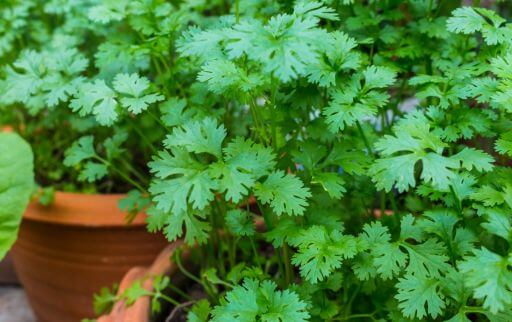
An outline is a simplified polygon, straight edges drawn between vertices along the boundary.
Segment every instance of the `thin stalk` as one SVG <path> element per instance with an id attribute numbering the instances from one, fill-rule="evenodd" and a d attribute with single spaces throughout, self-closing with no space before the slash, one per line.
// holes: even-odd
<path id="1" fill-rule="evenodd" d="M 191 296 L 184 292 L 179 288 L 175 286 L 171 283 L 170 282 L 169 287 L 170 289 L 177 294 L 187 300 L 192 300 L 193 298 Z"/>
<path id="2" fill-rule="evenodd" d="M 181 303 L 178 301 L 164 294 L 161 293 L 160 292 L 159 297 L 176 306 L 180 305 Z"/>
<path id="3" fill-rule="evenodd" d="M 283 254 L 283 258 L 285 267 L 285 278 L 286 284 L 287 286 L 291 284 L 293 279 L 294 279 L 293 272 L 291 265 L 290 260 L 289 248 L 287 244 L 283 244 L 282 250 Z"/>
<path id="4" fill-rule="evenodd" d="M 461 215 L 463 214 L 462 205 L 460 200 L 457 196 L 455 191 L 452 185 L 449 186 L 451 194 L 454 199 L 455 205 L 455 207 L 458 213 Z"/>
<path id="5" fill-rule="evenodd" d="M 268 230 L 272 230 L 273 228 L 273 224 L 271 219 L 268 215 L 266 211 L 264 209 L 262 205 L 261 205 L 259 201 L 257 201 L 257 204 L 260 211 L 262 213 L 265 224 L 266 225 Z"/>
<path id="6" fill-rule="evenodd" d="M 112 169 L 126 181 L 142 192 L 143 192 L 147 191 L 140 184 L 131 179 L 129 175 L 126 174 L 117 167 L 114 167 L 108 160 L 104 159 L 101 157 L 97 155 L 93 157 L 107 166 L 107 167 Z"/>
<path id="7" fill-rule="evenodd" d="M 255 241 L 253 237 L 251 235 L 250 240 L 251 246 L 253 251 L 256 262 L 256 263 L 259 267 L 263 269 L 262 263 L 261 262 L 260 255 L 258 253 Z"/>
<path id="8" fill-rule="evenodd" d="M 239 0 L 235 0 L 235 11 L 236 23 L 238 24 L 240 19 L 239 6 Z"/>
<path id="9" fill-rule="evenodd" d="M 343 317 L 335 318 L 332 320 L 339 321 L 344 321 L 354 319 L 366 318 L 370 318 L 373 322 L 374 320 L 375 322 L 374 313 L 370 313 L 372 314 L 353 314 L 346 317 Z"/>
<path id="10" fill-rule="evenodd" d="M 152 118 L 164 129 L 168 132 L 170 132 L 170 129 L 153 113 L 149 110 L 146 110 L 145 114 L 146 113 Z"/>
<path id="11" fill-rule="evenodd" d="M 217 199 L 214 199 L 214 208 L 210 216 L 210 221 L 212 226 L 211 235 L 212 240 L 213 244 L 217 246 L 217 258 L 216 262 L 220 273 L 223 277 L 226 274 L 225 269 L 223 254 L 221 239 L 218 229 L 218 224 L 216 220 L 216 214 L 222 217 L 223 213 Z"/>
<path id="12" fill-rule="evenodd" d="M 147 184 L 147 178 L 143 176 L 143 174 L 131 165 L 127 160 L 123 158 L 121 161 L 124 165 L 133 175 L 137 177 L 137 179 L 141 181 L 143 184 Z"/>
<path id="13" fill-rule="evenodd" d="M 175 255 L 174 258 L 176 264 L 181 273 L 190 279 L 201 285 L 203 285 L 203 281 L 199 278 L 191 273 L 183 267 L 181 260 L 181 251 L 178 250 Z"/>
<path id="14" fill-rule="evenodd" d="M 375 156 L 375 155 L 367 138 L 361 125 L 359 121 L 356 121 L 356 124 L 358 131 L 359 132 L 368 151 L 374 158 Z"/>
<path id="15" fill-rule="evenodd" d="M 464 306 L 462 309 L 463 312 L 468 313 L 475 313 L 488 314 L 488 311 L 480 307 L 470 306 Z"/>
<path id="16" fill-rule="evenodd" d="M 157 151 L 153 144 L 147 137 L 144 133 L 145 132 L 141 131 L 134 121 L 131 122 L 132 126 L 132 127 L 135 131 L 141 138 L 149 148 L 153 154 Z"/>

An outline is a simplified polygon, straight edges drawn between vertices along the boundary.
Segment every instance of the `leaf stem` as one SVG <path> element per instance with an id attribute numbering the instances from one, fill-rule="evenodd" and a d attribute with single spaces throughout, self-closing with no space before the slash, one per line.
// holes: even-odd
<path id="1" fill-rule="evenodd" d="M 107 167 L 112 169 L 117 173 L 127 182 L 142 192 L 146 192 L 146 189 L 142 187 L 139 183 L 130 178 L 130 176 L 125 173 L 118 168 L 119 167 L 114 167 L 109 161 L 97 155 L 93 156 L 99 161 L 105 164 Z"/>
<path id="2" fill-rule="evenodd" d="M 358 131 L 360 134 L 367 149 L 369 153 L 370 154 L 375 158 L 376 156 L 369 143 L 362 127 L 359 121 L 356 121 L 356 124 Z"/>

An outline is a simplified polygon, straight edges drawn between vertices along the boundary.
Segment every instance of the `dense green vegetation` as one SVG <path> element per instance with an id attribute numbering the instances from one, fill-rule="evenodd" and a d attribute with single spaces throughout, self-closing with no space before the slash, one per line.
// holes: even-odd
<path id="1" fill-rule="evenodd" d="M 186 309 L 190 321 L 297 321 L 390 320 L 511 321 L 512 317 L 512 173 L 509 166 L 512 153 L 512 27 L 507 3 L 476 1 L 469 7 L 458 1 L 410 0 L 243 1 L 85 0 L 22 1 L 8 0 L 0 4 L 0 89 L 1 121 L 15 127 L 35 148 L 37 182 L 48 188 L 101 192 L 130 192 L 120 206 L 132 213 L 147 210 L 149 231 L 162 231 L 171 242 L 183 237 L 188 245 L 199 244 L 191 260 L 200 270 L 194 273 L 180 267 L 191 283 L 201 285 L 205 298 Z M 167 278 L 156 279 L 152 308 L 158 312 L 162 298 L 175 305 L 189 300 Z M 97 298 L 97 311 L 108 310 L 110 302 L 125 297 L 131 302 L 146 292 L 137 284 L 119 297 L 104 293 Z"/>

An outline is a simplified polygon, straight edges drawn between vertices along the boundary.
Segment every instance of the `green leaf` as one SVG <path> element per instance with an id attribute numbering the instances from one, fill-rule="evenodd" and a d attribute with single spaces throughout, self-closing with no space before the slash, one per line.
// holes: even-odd
<path id="1" fill-rule="evenodd" d="M 435 239 L 432 238 L 425 241 L 424 243 L 415 245 L 402 243 L 400 244 L 408 251 L 409 257 L 409 263 L 406 270 L 409 274 L 432 277 L 438 277 L 443 273 L 449 270 L 450 265 L 448 264 L 449 258 L 447 255 L 447 251 L 444 245 L 439 242 Z"/>
<path id="2" fill-rule="evenodd" d="M 326 228 L 322 226 L 313 226 L 305 230 L 298 235 L 290 240 L 290 243 L 298 248 L 297 253 L 293 255 L 292 263 L 300 268 L 301 275 L 308 281 L 315 284 L 323 280 L 333 273 L 336 269 L 340 268 L 344 259 L 353 258 L 357 252 L 357 240 L 352 236 L 344 235 L 339 231 L 335 230 L 329 233 Z"/>
<path id="3" fill-rule="evenodd" d="M 503 26 L 506 20 L 501 17 L 493 11 L 488 9 L 482 8 L 462 7 L 453 11 L 453 17 L 449 18 L 447 22 L 447 27 L 449 31 L 458 33 L 471 34 L 477 31 L 482 32 L 483 37 L 488 45 L 494 45 L 502 43 L 509 40 L 512 33 L 508 25 Z"/>
<path id="4" fill-rule="evenodd" d="M 501 237 L 507 240 L 512 241 L 512 223 L 509 214 L 505 210 L 494 208 L 496 209 L 488 208 L 485 210 L 486 216 L 486 222 L 482 224 L 482 227 L 490 233 Z"/>
<path id="5" fill-rule="evenodd" d="M 194 245 L 195 243 L 204 244 L 207 240 L 209 236 L 208 234 L 211 229 L 210 225 L 206 222 L 202 220 L 204 218 L 204 214 L 197 212 L 193 212 L 187 213 L 186 211 L 174 213 L 165 212 L 154 207 L 151 207 L 146 211 L 148 215 L 147 221 L 148 225 L 148 230 L 151 232 L 155 232 L 162 229 L 166 237 L 171 243 L 182 236 L 185 230 L 185 242 L 190 245 Z"/>
<path id="6" fill-rule="evenodd" d="M 506 191 L 500 191 L 495 189 L 489 185 L 483 185 L 470 197 L 475 200 L 482 202 L 484 206 L 491 207 L 497 205 L 504 204 L 506 197 Z"/>
<path id="7" fill-rule="evenodd" d="M 364 88 L 366 89 L 385 88 L 391 85 L 395 82 L 396 74 L 394 71 L 388 68 L 379 66 L 369 66 L 363 71 L 364 81 L 365 79 Z"/>
<path id="8" fill-rule="evenodd" d="M 221 149 L 222 143 L 226 135 L 226 131 L 223 125 L 217 125 L 217 122 L 212 118 L 206 118 L 201 121 L 194 121 L 186 124 L 181 127 L 174 129 L 171 135 L 168 135 L 164 143 L 167 148 L 181 147 L 186 149 L 188 152 L 199 153 L 208 153 L 220 158 L 221 156 Z"/>
<path id="9" fill-rule="evenodd" d="M 238 203 L 242 198 L 248 194 L 249 190 L 253 188 L 257 180 L 261 177 L 268 174 L 275 164 L 275 157 L 271 150 L 259 144 L 255 144 L 252 140 L 237 137 L 227 145 L 224 151 L 224 159 L 210 165 L 210 173 L 212 177 L 219 180 L 219 192 L 226 192 L 226 199 Z"/>
<path id="10" fill-rule="evenodd" d="M 166 151 L 160 151 L 149 164 L 150 171 L 154 174 L 156 178 L 151 184 L 149 190 L 157 207 L 165 212 L 172 212 L 178 214 L 187 210 L 189 204 L 195 209 L 201 210 L 205 208 L 214 197 L 214 190 L 218 188 L 218 184 L 209 175 L 206 166 L 193 159 L 188 152 L 178 148 L 174 148 L 173 155 Z M 201 147 L 194 146 L 192 149 L 196 150 Z"/>
<path id="11" fill-rule="evenodd" d="M 308 321 L 310 316 L 306 309 L 307 305 L 299 297 L 295 292 L 289 290 L 279 291 L 274 282 L 267 280 L 260 282 L 254 279 L 245 279 L 243 286 L 237 286 L 227 293 L 225 299 L 221 299 L 221 304 L 213 308 L 211 322 L 232 321 L 279 321 L 302 322 Z"/>
<path id="12" fill-rule="evenodd" d="M 444 296 L 439 292 L 440 284 L 439 279 L 433 278 L 427 278 L 421 275 L 414 275 L 408 274 L 403 278 L 399 278 L 399 281 L 396 285 L 399 293 L 394 297 L 400 302 L 399 305 L 405 317 L 412 318 L 417 318 L 421 319 L 427 316 L 427 314 L 435 318 L 442 314 L 445 307 Z"/>
<path id="13" fill-rule="evenodd" d="M 361 55 L 353 50 L 358 45 L 355 39 L 350 37 L 342 31 L 335 31 L 328 34 L 328 38 L 325 42 L 324 47 L 322 51 L 324 55 L 317 63 L 308 67 L 308 80 L 312 83 L 316 83 L 320 86 L 325 87 L 329 87 L 336 84 L 337 74 L 341 71 L 356 69 L 360 66 L 361 60 Z"/>
<path id="14" fill-rule="evenodd" d="M 390 243 L 391 237 L 387 227 L 382 226 L 382 222 L 372 222 L 363 226 L 363 232 L 360 237 L 362 241 L 366 243 L 367 247 L 370 251 L 371 258 L 366 259 L 369 261 L 371 260 L 376 269 L 378 274 L 384 279 L 390 279 L 397 275 L 405 266 L 407 262 L 407 254 L 402 251 L 397 243 Z"/>
<path id="15" fill-rule="evenodd" d="M 109 313 L 112 309 L 114 305 L 118 300 L 117 291 L 118 293 L 118 285 L 114 284 L 111 288 L 106 287 L 102 287 L 99 293 L 94 293 L 94 310 L 97 315 L 105 314 Z"/>
<path id="16" fill-rule="evenodd" d="M 352 126 L 358 121 L 362 121 L 375 115 L 380 107 L 384 106 L 389 99 L 389 95 L 378 89 L 388 86 L 395 81 L 396 74 L 392 71 L 383 67 L 369 66 L 361 73 L 355 74 L 347 81 L 336 89 L 331 96 L 331 101 L 327 107 L 322 112 L 326 118 L 329 129 L 334 133 L 341 130 L 344 130 L 345 126 Z"/>
<path id="17" fill-rule="evenodd" d="M 455 32 L 459 32 L 467 34 L 470 34 L 475 32 L 481 30 L 485 22 L 484 18 L 476 12 L 473 8 L 469 7 L 464 7 L 456 9 L 452 13 L 453 17 L 449 18 L 447 22 L 447 27 L 449 31 Z"/>
<path id="18" fill-rule="evenodd" d="M 254 221 L 252 217 L 250 212 L 236 209 L 237 210 L 231 210 L 227 212 L 226 217 L 226 223 L 228 230 L 232 233 L 237 236 L 251 236 L 255 234 L 255 230 Z"/>
<path id="19" fill-rule="evenodd" d="M 187 315 L 187 321 L 192 322 L 206 322 L 208 321 L 211 309 L 210 303 L 207 300 L 203 299 L 195 303 L 191 308 Z"/>
<path id="20" fill-rule="evenodd" d="M 304 211 L 308 204 L 307 199 L 312 196 L 308 188 L 304 186 L 303 182 L 297 177 L 290 174 L 286 174 L 282 171 L 277 171 L 272 173 L 271 173 L 263 183 L 256 183 L 254 193 L 256 197 L 264 204 L 269 204 L 277 215 L 287 214 L 288 215 L 303 215 Z"/>
<path id="21" fill-rule="evenodd" d="M 495 150 L 499 153 L 503 155 L 507 155 L 512 157 L 512 131 L 508 131 L 508 132 L 503 133 L 497 141 L 496 139 L 495 146 Z"/>
<path id="22" fill-rule="evenodd" d="M 119 201 L 118 206 L 121 210 L 129 212 L 130 215 L 134 216 L 141 212 L 150 204 L 150 200 L 148 196 L 143 194 L 138 190 L 130 190 L 126 195 L 126 196 Z"/>
<path id="23" fill-rule="evenodd" d="M 437 189 L 447 189 L 451 181 L 456 175 L 455 169 L 460 168 L 460 159 L 446 157 L 441 154 L 446 145 L 435 134 L 430 131 L 430 126 L 426 117 L 422 114 L 416 112 L 408 115 L 393 127 L 394 136 L 386 135 L 375 144 L 376 149 L 384 156 L 374 162 L 369 171 L 376 183 L 377 188 L 390 191 L 394 185 L 400 192 L 407 191 L 410 187 L 414 187 L 416 183 L 414 172 L 416 163 L 421 160 L 422 166 L 421 179 L 432 184 Z M 477 156 L 472 155 L 475 159 L 468 161 L 467 167 L 476 166 L 476 162 L 480 162 L 478 166 L 487 168 L 486 163 L 487 159 L 479 161 Z M 393 155 L 399 151 L 400 155 Z M 432 150 L 436 152 L 427 152 Z"/>
<path id="24" fill-rule="evenodd" d="M 473 250 L 473 256 L 468 256 L 462 261 L 458 263 L 458 269 L 466 275 L 465 283 L 467 287 L 473 289 L 473 297 L 483 301 L 483 307 L 494 314 L 504 310 L 512 305 L 512 271 L 508 268 L 510 261 L 505 258 L 482 247 L 482 248 Z"/>
<path id="25" fill-rule="evenodd" d="M 88 18 L 94 22 L 106 24 L 112 21 L 119 21 L 125 17 L 127 7 L 129 2 L 125 0 L 116 1 L 118 0 L 107 0 L 99 4 L 90 8 L 88 12 Z"/>
<path id="26" fill-rule="evenodd" d="M 461 162 L 463 168 L 470 171 L 474 168 L 478 171 L 483 172 L 487 172 L 493 170 L 493 165 L 494 159 L 489 155 L 483 151 L 472 148 L 465 147 L 464 149 L 452 157 L 454 159 Z"/>
<path id="27" fill-rule="evenodd" d="M 95 157 L 96 155 L 94 148 L 94 140 L 93 136 L 84 136 L 74 142 L 72 146 L 65 151 L 65 158 L 63 163 L 67 166 L 75 166 L 81 163 L 83 161 Z"/>
<path id="28" fill-rule="evenodd" d="M 108 173 L 107 167 L 106 165 L 102 163 L 98 163 L 89 161 L 90 162 L 85 163 L 84 167 L 80 172 L 78 179 L 81 181 L 94 182 L 99 180 L 105 177 Z"/>
<path id="29" fill-rule="evenodd" d="M 251 60 L 261 64 L 265 73 L 269 73 L 283 82 L 288 82 L 301 76 L 305 76 L 309 65 L 317 63 L 319 55 L 318 50 L 321 46 L 321 41 L 327 37 L 324 30 L 317 28 L 318 18 L 299 9 L 293 15 L 287 14 L 282 14 L 271 17 L 266 25 L 261 24 L 258 20 L 242 20 L 231 29 L 227 34 L 229 41 L 226 47 L 229 59 L 238 58 L 245 54 Z"/>
<path id="30" fill-rule="evenodd" d="M 271 230 L 265 233 L 265 237 L 267 241 L 272 242 L 273 247 L 283 247 L 284 243 L 296 237 L 300 234 L 300 226 L 296 223 L 290 218 L 284 218 L 278 221 L 277 225 Z"/>
<path id="31" fill-rule="evenodd" d="M 249 74 L 243 69 L 236 66 L 232 61 L 216 59 L 208 62 L 203 66 L 201 71 L 198 75 L 198 80 L 202 82 L 207 82 L 209 90 L 218 94 L 227 94 L 240 95 L 240 92 L 249 92 L 254 89 L 263 84 L 261 77 L 255 74 Z"/>
<path id="32" fill-rule="evenodd" d="M 78 91 L 74 96 L 75 98 L 71 100 L 70 106 L 73 111 L 78 112 L 81 116 L 94 115 L 97 121 L 102 125 L 112 125 L 118 118 L 117 106 L 118 106 L 116 94 L 111 88 L 107 86 L 104 80 L 97 79 L 93 82 L 88 82 L 81 84 Z"/>
<path id="33" fill-rule="evenodd" d="M 138 299 L 142 297 L 151 295 L 151 292 L 144 288 L 141 280 L 137 280 L 127 288 L 124 291 L 121 295 L 121 298 L 125 300 L 127 305 L 129 306 L 136 302 Z"/>
<path id="34" fill-rule="evenodd" d="M 314 175 L 313 178 L 312 183 L 319 183 L 323 188 L 331 197 L 335 199 L 339 199 L 346 191 L 344 186 L 345 182 L 341 176 L 335 173 L 331 172 L 322 172 Z"/>
<path id="35" fill-rule="evenodd" d="M 164 96 L 154 93 L 150 93 L 149 88 L 150 84 L 147 78 L 141 77 L 136 73 L 134 74 L 118 74 L 114 79 L 113 86 L 116 91 L 125 96 L 119 99 L 122 106 L 127 108 L 130 113 L 138 114 L 147 109 L 149 105 L 164 99 Z"/>
<path id="36" fill-rule="evenodd" d="M 15 242 L 22 216 L 28 204 L 34 185 L 33 155 L 30 147 L 19 135 L 12 133 L 0 133 L 0 260 L 3 259 L 6 253 Z"/>

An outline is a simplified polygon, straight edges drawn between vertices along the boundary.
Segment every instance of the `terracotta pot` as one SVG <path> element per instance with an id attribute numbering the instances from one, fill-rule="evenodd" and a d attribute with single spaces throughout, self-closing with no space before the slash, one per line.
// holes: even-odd
<path id="1" fill-rule="evenodd" d="M 20 229 L 18 239 L 11 252 L 18 277 L 24 287 L 31 305 L 39 322 L 76 322 L 88 317 L 93 317 L 92 295 L 105 286 L 109 286 L 118 281 L 131 267 L 149 265 L 167 243 L 162 236 L 148 233 L 145 226 L 145 216 L 139 215 L 130 226 L 124 223 L 125 214 L 119 210 L 117 204 L 122 195 L 92 195 L 57 192 L 53 206 L 45 207 L 35 203 L 30 204 L 24 216 Z"/>

